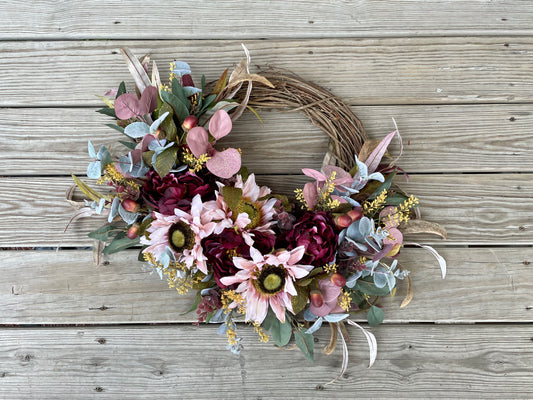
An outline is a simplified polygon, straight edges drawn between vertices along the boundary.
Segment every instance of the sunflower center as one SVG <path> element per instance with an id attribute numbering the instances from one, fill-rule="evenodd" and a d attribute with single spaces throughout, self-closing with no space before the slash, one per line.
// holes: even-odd
<path id="1" fill-rule="evenodd" d="M 237 211 L 236 215 L 242 213 L 246 213 L 251 221 L 250 223 L 246 225 L 245 229 L 253 229 L 259 226 L 261 222 L 262 216 L 262 209 L 260 204 L 256 202 L 252 202 L 251 200 L 243 198 L 239 202 L 237 206 Z"/>
<path id="2" fill-rule="evenodd" d="M 194 234 L 191 229 L 189 225 L 181 221 L 174 224 L 170 227 L 168 236 L 169 240 L 169 245 L 175 252 L 180 253 L 187 249 L 191 250 L 194 246 Z"/>
<path id="3" fill-rule="evenodd" d="M 258 275 L 256 280 L 253 281 L 256 288 L 261 293 L 269 295 L 273 295 L 281 292 L 284 286 L 286 277 L 286 270 L 281 266 L 265 265 Z"/>

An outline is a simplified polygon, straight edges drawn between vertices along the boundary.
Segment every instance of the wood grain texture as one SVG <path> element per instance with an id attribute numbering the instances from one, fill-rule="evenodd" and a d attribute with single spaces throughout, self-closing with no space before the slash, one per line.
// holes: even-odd
<path id="1" fill-rule="evenodd" d="M 251 53 L 253 65 L 272 66 L 289 69 L 312 81 L 329 89 L 348 104 L 357 105 L 499 103 L 533 102 L 533 37 L 483 37 L 479 38 L 439 37 L 434 38 L 366 39 L 336 39 L 245 41 Z M 102 94 L 123 80 L 131 82 L 127 69 L 118 51 L 121 46 L 128 46 L 139 56 L 149 52 L 159 64 L 161 71 L 167 71 L 167 63 L 174 59 L 187 60 L 191 65 L 194 77 L 198 82 L 202 73 L 210 80 L 217 79 L 224 69 L 236 64 L 243 56 L 241 41 L 184 41 L 177 41 L 0 42 L 0 106 L 99 106 L 102 102 L 93 94 Z"/>
<path id="2" fill-rule="evenodd" d="M 394 128 L 391 117 L 396 118 L 404 143 L 404 152 L 398 165 L 408 172 L 533 172 L 533 136 L 531 132 L 533 117 L 530 105 L 511 104 L 495 107 L 491 105 L 393 106 L 353 106 L 353 110 L 363 121 L 371 138 L 380 138 Z M 87 153 L 87 141 L 91 140 L 95 146 L 105 144 L 116 155 L 124 154 L 126 148 L 116 142 L 125 136 L 104 125 L 113 122 L 110 118 L 95 112 L 94 108 L 11 109 L 0 109 L 0 169 L 2 175 L 47 175 L 84 174 L 89 161 Z M 234 126 L 233 133 L 219 142 L 222 147 L 240 147 L 243 152 L 243 162 L 251 171 L 261 174 L 299 174 L 302 168 L 320 168 L 327 145 L 327 138 L 300 113 L 265 112 L 261 113 L 262 124 L 250 113 L 245 114 Z M 399 148 L 395 140 L 391 148 L 392 154 L 398 154 Z"/>
<path id="3" fill-rule="evenodd" d="M 336 384 L 317 390 L 317 386 L 326 383 L 339 372 L 342 357 L 338 348 L 330 357 L 320 353 L 320 348 L 327 343 L 329 328 L 318 334 L 317 357 L 312 365 L 297 351 L 280 351 L 267 344 L 261 344 L 249 327 L 238 327 L 246 347 L 238 357 L 225 350 L 225 338 L 216 335 L 216 327 L 175 326 L 101 328 L 81 327 L 37 329 L 0 329 L 0 397 L 9 398 L 42 399 L 46 398 L 63 399 L 105 398 L 138 399 L 213 399 L 332 399 L 361 398 L 422 398 L 459 399 L 468 398 L 491 399 L 530 399 L 533 395 L 533 341 L 533 325 L 505 326 L 499 325 L 469 326 L 383 326 L 371 329 L 376 335 L 380 350 L 375 365 L 367 370 L 368 354 L 366 342 L 358 330 L 349 328 L 353 340 L 349 345 L 350 360 L 346 375 Z"/>
<path id="4" fill-rule="evenodd" d="M 180 295 L 137 261 L 137 251 L 131 250 L 106 258 L 107 264 L 94 268 L 91 251 L 2 251 L 0 291 L 0 325 L 19 324 L 109 324 L 195 322 L 196 312 L 184 314 L 193 304 L 195 293 Z M 410 270 L 415 295 L 411 303 L 403 309 L 399 307 L 407 291 L 407 282 L 399 282 L 395 299 L 386 298 L 381 301 L 386 316 L 385 323 L 436 322 L 440 323 L 507 322 L 533 322 L 533 248 L 443 248 L 438 250 L 448 263 L 448 275 L 443 281 L 438 266 L 433 256 L 421 249 L 407 248 L 402 250 L 399 260 L 404 268 Z M 366 322 L 366 314 L 354 314 L 352 320 Z"/>
<path id="5" fill-rule="evenodd" d="M 224 39 L 332 37 L 421 36 L 436 36 L 504 34 L 532 34 L 531 23 L 533 12 L 529 3 L 517 0 L 507 1 L 449 1 L 427 0 L 421 2 L 409 0 L 391 1 L 353 0 L 344 1 L 324 0 L 310 2 L 300 1 L 243 2 L 234 0 L 221 2 L 195 1 L 166 1 L 148 8 L 145 2 L 137 0 L 127 2 L 95 0 L 85 1 L 81 4 L 69 3 L 68 7 L 62 2 L 43 0 L 32 2 L 3 0 L 0 4 L 1 39 L 18 39 L 31 40 L 54 39 Z"/>
<path id="6" fill-rule="evenodd" d="M 478 174 L 470 175 L 456 174 L 452 175 L 412 175 L 409 182 L 404 182 L 402 177 L 398 181 L 404 189 L 420 198 L 423 219 L 442 223 L 448 231 L 448 241 L 414 234 L 412 239 L 439 245 L 465 244 L 476 245 L 518 244 L 533 245 L 532 225 L 533 213 L 531 202 L 533 195 L 533 180 L 531 174 Z M 58 246 L 62 240 L 62 246 L 89 246 L 93 243 L 85 234 L 104 224 L 106 219 L 102 217 L 86 218 L 75 222 L 67 232 L 62 233 L 74 210 L 64 199 L 64 193 L 72 184 L 70 176 L 50 178 L 0 178 L 0 243 L 0 247 Z M 301 187 L 306 180 L 306 176 L 281 176 L 266 175 L 257 177 L 260 184 L 270 186 L 274 192 L 291 194 L 295 188 Z"/>

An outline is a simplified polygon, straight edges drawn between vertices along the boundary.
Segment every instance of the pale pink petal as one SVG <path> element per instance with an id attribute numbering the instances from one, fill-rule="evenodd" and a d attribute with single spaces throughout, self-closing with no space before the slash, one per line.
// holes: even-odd
<path id="1" fill-rule="evenodd" d="M 318 200 L 318 190 L 316 184 L 314 183 L 309 182 L 304 185 L 303 194 L 306 204 L 309 209 L 313 209 L 316 205 Z"/>
<path id="2" fill-rule="evenodd" d="M 236 276 L 228 276 L 220 278 L 220 282 L 226 286 L 229 286 L 236 283 L 241 282 L 241 280 Z"/>
<path id="3" fill-rule="evenodd" d="M 296 296 L 297 294 L 297 292 L 294 286 L 292 279 L 286 279 L 285 282 L 284 291 L 292 295 Z"/>
<path id="4" fill-rule="evenodd" d="M 252 172 L 252 174 L 250 174 L 247 180 L 242 188 L 243 192 L 243 197 L 248 198 L 253 201 L 255 202 L 259 198 L 260 190 L 255 181 L 255 176 Z"/>
<path id="5" fill-rule="evenodd" d="M 251 221 L 247 213 L 239 213 L 235 222 L 235 226 L 239 228 L 240 229 L 244 229 Z"/>
<path id="6" fill-rule="evenodd" d="M 262 323 L 266 317 L 268 310 L 268 302 L 266 298 L 261 298 L 257 303 L 256 315 L 255 316 L 255 321 Z"/>
<path id="7" fill-rule="evenodd" d="M 231 178 L 235 174 L 240 170 L 241 166 L 241 156 L 237 149 L 230 148 L 220 152 L 215 152 L 207 162 L 206 165 L 209 171 L 215 175 L 222 178 L 227 179 Z"/>
<path id="8" fill-rule="evenodd" d="M 252 236 L 253 235 L 245 231 L 242 232 L 242 236 L 244 239 L 246 244 L 250 247 L 251 247 L 254 245 L 254 241 Z"/>
<path id="9" fill-rule="evenodd" d="M 300 279 L 308 275 L 310 271 L 314 268 L 312 265 L 299 265 L 295 266 L 291 266 L 287 267 L 287 268 L 290 273 L 290 275 L 296 279 Z"/>
<path id="10" fill-rule="evenodd" d="M 283 323 L 285 322 L 285 307 L 280 303 L 276 297 L 271 297 L 270 300 L 270 305 L 272 309 L 276 315 L 279 320 Z"/>
<path id="11" fill-rule="evenodd" d="M 241 257 L 233 257 L 232 261 L 235 266 L 240 269 L 247 270 L 251 270 L 255 269 L 256 264 L 254 262 Z"/>
<path id="12" fill-rule="evenodd" d="M 321 181 L 326 181 L 327 179 L 327 177 L 325 175 L 318 171 L 311 169 L 305 168 L 301 170 L 305 175 L 311 177 L 320 182 Z"/>
<path id="13" fill-rule="evenodd" d="M 275 256 L 280 264 L 284 264 L 285 265 L 289 261 L 291 254 L 287 251 L 284 251 L 277 253 Z"/>
<path id="14" fill-rule="evenodd" d="M 209 125 L 209 131 L 213 137 L 217 140 L 229 134 L 232 128 L 232 123 L 231 118 L 225 110 L 217 110 L 211 119 Z"/>
<path id="15" fill-rule="evenodd" d="M 194 127 L 188 132 L 186 140 L 188 146 L 195 157 L 198 158 L 204 154 L 208 154 L 212 150 L 212 146 L 209 142 L 208 134 L 204 127 Z"/>
<path id="16" fill-rule="evenodd" d="M 305 246 L 299 246 L 290 251 L 289 256 L 290 256 L 288 260 L 287 264 L 292 265 L 301 260 L 304 255 L 305 251 Z"/>
<path id="17" fill-rule="evenodd" d="M 264 257 L 258 250 L 253 247 L 251 247 L 250 250 L 250 255 L 253 260 L 256 264 L 260 263 L 264 261 Z"/>
<path id="18" fill-rule="evenodd" d="M 278 299 L 280 300 L 281 304 L 285 306 L 285 308 L 294 314 L 294 312 L 292 306 L 291 298 L 287 293 L 283 292 L 278 295 Z"/>

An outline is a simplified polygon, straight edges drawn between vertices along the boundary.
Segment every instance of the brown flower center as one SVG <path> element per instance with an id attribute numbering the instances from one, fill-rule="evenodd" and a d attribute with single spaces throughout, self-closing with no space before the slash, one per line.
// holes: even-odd
<path id="1" fill-rule="evenodd" d="M 237 207 L 237 211 L 235 214 L 235 218 L 241 213 L 246 213 L 251 221 L 250 223 L 246 225 L 245 229 L 253 229 L 259 226 L 261 222 L 262 216 L 262 209 L 261 205 L 257 202 L 253 202 L 248 199 L 244 198 L 239 201 Z"/>
<path id="2" fill-rule="evenodd" d="M 195 236 L 191 229 L 189 225 L 181 221 L 172 225 L 169 230 L 168 237 L 169 245 L 174 251 L 178 253 L 182 253 L 186 249 L 193 249 L 195 242 Z"/>
<path id="3" fill-rule="evenodd" d="M 268 265 L 263 266 L 262 270 L 258 272 L 257 279 L 253 280 L 254 285 L 257 290 L 261 293 L 268 295 L 274 295 L 282 291 L 285 284 L 286 276 L 286 271 L 284 267 L 280 266 Z"/>

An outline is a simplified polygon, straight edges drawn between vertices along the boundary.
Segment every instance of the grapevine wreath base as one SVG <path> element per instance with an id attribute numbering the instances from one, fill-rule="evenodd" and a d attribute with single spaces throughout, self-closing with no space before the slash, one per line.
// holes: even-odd
<path id="1" fill-rule="evenodd" d="M 413 296 L 409 273 L 396 259 L 405 244 L 403 234 L 427 232 L 446 237 L 443 227 L 419 219 L 418 199 L 402 191 L 391 182 L 399 170 L 388 157 L 387 148 L 395 137 L 401 140 L 397 129 L 378 141 L 368 140 L 361 123 L 346 104 L 326 90 L 289 72 L 271 70 L 261 74 L 249 73 L 250 57 L 245 47 L 246 57 L 230 73 L 227 68 L 218 80 L 209 84 L 203 75 L 199 85 L 194 84 L 189 64 L 178 61 L 171 62 L 170 82 L 163 84 L 156 64 L 147 57 L 139 60 L 127 48 L 122 51 L 135 82 L 135 90 L 128 93 L 124 82 L 101 97 L 108 106 L 98 111 L 114 118 L 115 123 L 107 125 L 125 134 L 124 155 L 115 157 L 104 145 L 97 151 L 89 141 L 88 149 L 91 160 L 86 175 L 108 189 L 96 190 L 73 175 L 76 184 L 67 194 L 68 201 L 78 209 L 69 224 L 82 217 L 98 214 L 107 216 L 107 224 L 88 235 L 98 241 L 97 254 L 109 254 L 142 245 L 139 257 L 180 293 L 196 291 L 195 309 L 199 323 L 220 323 L 219 333 L 227 337 L 229 350 L 237 354 L 244 348 L 235 322 L 244 320 L 256 331 L 263 342 L 271 340 L 279 347 L 298 347 L 309 360 L 314 360 L 314 334 L 325 321 L 331 326 L 331 341 L 322 351 L 332 353 L 340 337 L 343 349 L 342 371 L 331 383 L 335 382 L 346 371 L 348 360 L 346 325 L 356 326 L 366 336 L 370 349 L 370 366 L 376 358 L 377 346 L 374 335 L 349 318 L 355 313 L 366 313 L 369 324 L 374 327 L 384 320 L 384 312 L 376 304 L 381 297 L 395 295 L 397 280 L 407 280 L 408 293 L 400 307 L 406 306 Z M 311 181 L 296 189 L 294 198 L 271 193 L 270 188 L 256 184 L 255 175 L 242 166 L 240 149 L 223 149 L 215 142 L 230 133 L 233 124 L 246 109 L 256 113 L 262 109 L 302 112 L 331 139 L 321 171 L 302 169 Z M 432 247 L 411 243 L 434 253 L 445 277 L 446 262 Z M 76 185 L 88 199 L 78 203 L 71 199 Z"/>

